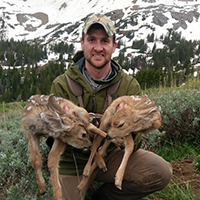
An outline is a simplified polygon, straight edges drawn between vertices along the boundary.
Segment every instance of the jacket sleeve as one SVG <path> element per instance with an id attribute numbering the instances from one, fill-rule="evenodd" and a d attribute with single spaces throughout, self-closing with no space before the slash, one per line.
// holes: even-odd
<path id="1" fill-rule="evenodd" d="M 142 91 L 140 85 L 136 79 L 135 78 L 132 78 L 131 82 L 130 80 L 130 84 L 128 88 L 129 88 L 127 92 L 127 95 L 140 95 L 141 96 L 142 95 Z"/>
<path id="2" fill-rule="evenodd" d="M 115 99 L 121 96 L 128 95 L 126 96 L 135 95 L 142 95 L 142 93 L 140 85 L 136 79 L 135 78 L 124 73 L 122 80 L 118 89 L 116 93 L 114 93 L 112 97 L 114 98 L 112 99 Z"/>
<path id="3" fill-rule="evenodd" d="M 71 101 L 75 104 L 78 105 L 78 100 L 76 96 L 74 95 L 69 86 L 67 82 L 66 78 L 64 74 L 63 74 L 59 76 L 53 81 L 51 88 L 50 93 L 56 95 L 54 96 L 61 97 L 67 99 Z"/>

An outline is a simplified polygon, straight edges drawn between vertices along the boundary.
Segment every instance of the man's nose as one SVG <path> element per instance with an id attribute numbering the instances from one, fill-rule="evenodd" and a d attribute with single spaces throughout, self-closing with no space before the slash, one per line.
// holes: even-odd
<path id="1" fill-rule="evenodd" d="M 103 48 L 100 42 L 96 42 L 95 46 L 94 47 L 95 50 L 98 51 L 102 51 L 103 49 Z"/>

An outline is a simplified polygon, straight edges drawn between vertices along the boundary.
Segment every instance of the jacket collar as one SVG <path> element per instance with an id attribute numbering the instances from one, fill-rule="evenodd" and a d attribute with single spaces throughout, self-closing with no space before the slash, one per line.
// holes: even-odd
<path id="1" fill-rule="evenodd" d="M 68 68 L 66 72 L 72 79 L 78 82 L 82 85 L 86 84 L 83 76 L 81 72 L 85 64 L 85 60 L 84 56 L 83 51 L 78 51 L 75 55 L 72 60 L 73 61 L 69 67 Z M 111 78 L 110 77 L 108 82 L 104 82 L 105 84 L 101 83 L 104 85 L 108 85 L 112 82 L 113 83 L 117 82 L 124 74 L 124 73 L 121 67 L 118 63 L 113 60 L 111 60 L 111 63 L 114 73 Z M 112 78 L 113 77 L 115 78 Z"/>

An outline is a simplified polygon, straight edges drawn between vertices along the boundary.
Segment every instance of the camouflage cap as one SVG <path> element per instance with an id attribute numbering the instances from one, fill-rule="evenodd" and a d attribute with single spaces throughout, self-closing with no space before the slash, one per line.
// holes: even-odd
<path id="1" fill-rule="evenodd" d="M 91 26 L 92 25 L 97 23 L 102 25 L 107 33 L 109 37 L 114 35 L 116 32 L 113 22 L 107 17 L 104 15 L 97 14 L 95 15 L 91 16 L 93 17 L 88 18 L 83 27 L 83 32 L 86 34 Z"/>

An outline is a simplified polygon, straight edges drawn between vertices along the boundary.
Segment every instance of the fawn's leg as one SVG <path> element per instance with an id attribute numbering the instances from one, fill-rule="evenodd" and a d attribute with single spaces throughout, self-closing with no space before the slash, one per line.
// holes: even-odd
<path id="1" fill-rule="evenodd" d="M 62 192 L 60 183 L 59 178 L 58 168 L 60 155 L 62 154 L 65 148 L 66 144 L 61 141 L 62 140 L 55 139 L 51 150 L 48 156 L 48 167 L 51 175 L 52 181 L 53 186 L 54 196 L 56 200 L 62 200 Z"/>
<path id="2" fill-rule="evenodd" d="M 100 147 L 98 151 L 99 155 L 103 157 L 106 156 L 106 150 L 108 146 L 109 146 L 111 142 L 109 140 L 105 140 L 104 144 Z M 95 159 L 95 161 L 96 161 L 96 160 Z"/>
<path id="3" fill-rule="evenodd" d="M 42 159 L 41 155 L 39 151 L 39 147 L 40 137 L 32 134 L 31 133 L 27 131 L 28 139 L 29 137 L 30 153 L 30 160 L 32 164 L 36 174 L 38 189 L 39 187 L 39 192 L 40 194 L 44 194 L 46 191 L 45 181 L 42 175 Z"/>
<path id="4" fill-rule="evenodd" d="M 88 130 L 96 135 L 95 139 L 94 140 L 92 146 L 90 150 L 91 151 L 90 156 L 84 168 L 83 173 L 83 177 L 85 178 L 89 176 L 90 172 L 93 159 L 97 151 L 97 149 L 100 145 L 102 140 L 104 139 L 102 138 L 105 138 L 107 134 L 102 130 L 98 128 L 92 124 L 91 123 L 88 127 L 87 126 Z M 99 162 L 99 167 L 105 169 L 106 167 L 105 163 L 103 162 Z"/>
<path id="5" fill-rule="evenodd" d="M 120 189 L 121 191 L 122 187 L 122 182 L 124 175 L 128 160 L 130 156 L 133 151 L 134 146 L 134 142 L 132 137 L 130 133 L 129 135 L 128 135 L 124 137 L 125 147 L 125 152 L 121 163 L 116 173 L 115 179 L 115 183 L 116 187 Z"/>
<path id="6" fill-rule="evenodd" d="M 92 162 L 95 155 L 99 146 L 100 145 L 102 140 L 103 140 L 103 137 L 102 136 L 97 134 L 93 142 L 92 146 L 90 150 L 91 151 L 90 156 L 84 168 L 83 173 L 83 177 L 86 178 L 89 176 L 91 169 Z M 102 168 L 105 168 L 106 167 L 104 162 L 104 165 L 101 165 Z"/>
<path id="7" fill-rule="evenodd" d="M 95 161 L 97 165 L 101 170 L 102 168 L 104 172 L 107 171 L 106 165 L 104 161 L 103 157 L 106 156 L 106 150 L 110 143 L 111 142 L 107 140 L 106 139 L 104 143 L 99 149 L 97 153 L 96 151 L 95 157 Z"/>
<path id="8" fill-rule="evenodd" d="M 107 169 L 104 161 L 103 158 L 106 154 L 106 150 L 110 143 L 111 142 L 106 140 L 103 145 L 100 149 L 99 152 L 95 152 L 97 151 L 94 149 L 95 155 L 95 163 L 94 161 L 92 165 L 91 165 L 89 173 L 87 178 L 85 177 L 83 177 L 83 178 L 77 187 L 77 188 L 79 191 L 83 190 L 83 189 L 87 183 L 89 179 L 89 178 L 92 173 L 96 168 L 98 166 L 101 170 L 102 168 L 104 172 L 108 170 Z M 96 147 L 97 145 L 97 149 L 100 144 L 103 138 L 101 136 L 97 135 L 93 143 L 95 146 Z"/>
<path id="9" fill-rule="evenodd" d="M 78 192 L 79 191 L 82 191 L 85 186 L 87 183 L 92 173 L 96 168 L 97 166 L 96 162 L 93 162 L 92 166 L 90 167 L 91 169 L 87 178 L 83 177 L 81 181 L 77 187 Z"/>
<path id="10" fill-rule="evenodd" d="M 101 143 L 101 142 L 103 139 L 104 138 L 100 135 L 96 135 L 96 136 L 93 142 L 91 149 L 91 153 L 87 163 L 86 164 L 84 168 L 83 174 L 83 178 L 77 187 L 78 192 L 79 191 L 83 190 L 83 189 L 87 183 L 90 176 L 97 166 L 97 163 L 98 163 L 101 168 L 105 171 L 107 170 L 106 167 L 105 163 L 101 156 L 98 156 L 97 149 Z M 96 159 L 100 158 L 99 162 L 95 163 L 97 162 L 96 161 L 92 163 L 94 157 L 95 155 Z"/>
<path id="11" fill-rule="evenodd" d="M 103 157 L 106 156 L 106 150 L 110 144 L 111 142 L 109 140 L 105 140 L 104 144 L 99 148 L 98 152 L 96 152 L 95 157 L 95 161 L 97 165 L 101 170 L 102 168 L 104 172 L 107 171 L 107 170 Z M 114 141 L 112 141 L 114 144 L 121 147 L 123 144 L 124 146 L 124 140 L 119 138 Z"/>

